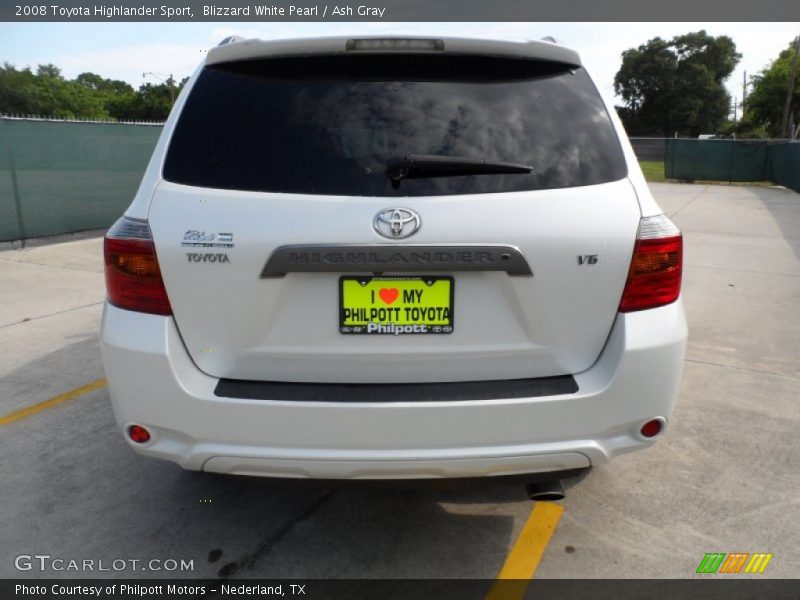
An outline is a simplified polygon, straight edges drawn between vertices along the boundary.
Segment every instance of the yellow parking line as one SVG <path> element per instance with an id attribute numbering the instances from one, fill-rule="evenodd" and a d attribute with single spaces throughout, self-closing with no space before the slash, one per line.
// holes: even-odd
<path id="1" fill-rule="evenodd" d="M 47 409 L 76 398 L 82 395 L 106 386 L 107 382 L 106 379 L 100 379 L 83 386 L 61 394 L 49 399 L 15 411 L 0 417 L 0 426 L 9 424 L 26 418 Z"/>
<path id="2" fill-rule="evenodd" d="M 539 564 L 564 511 L 563 506 L 550 502 L 536 502 L 523 529 L 519 535 L 500 572 L 494 585 L 486 597 L 486 600 L 515 600 L 523 598 L 531 580 L 534 576 Z"/>

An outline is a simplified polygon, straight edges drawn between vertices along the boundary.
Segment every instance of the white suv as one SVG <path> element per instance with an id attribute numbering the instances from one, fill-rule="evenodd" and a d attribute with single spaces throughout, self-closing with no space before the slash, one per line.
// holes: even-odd
<path id="1" fill-rule="evenodd" d="M 210 51 L 175 104 L 132 205 L 106 235 L 105 254 L 108 295 L 102 323 L 102 350 L 115 417 L 131 447 L 144 455 L 171 460 L 190 470 L 279 477 L 348 478 L 437 478 L 546 473 L 591 467 L 622 453 L 647 447 L 663 434 L 673 409 L 681 374 L 687 332 L 681 297 L 682 235 L 652 199 L 614 108 L 602 99 L 574 51 L 550 42 L 515 43 L 461 39 L 326 38 L 287 41 L 229 40 Z"/>

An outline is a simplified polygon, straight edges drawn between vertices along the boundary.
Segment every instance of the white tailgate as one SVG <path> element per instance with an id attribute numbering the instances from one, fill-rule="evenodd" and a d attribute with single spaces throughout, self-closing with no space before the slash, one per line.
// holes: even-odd
<path id="1" fill-rule="evenodd" d="M 193 188 L 166 182 L 160 183 L 152 200 L 149 217 L 160 264 L 179 331 L 193 360 L 201 370 L 214 377 L 301 382 L 424 382 L 524 378 L 577 373 L 589 368 L 599 355 L 612 326 L 627 275 L 640 214 L 633 188 L 626 179 L 601 185 L 557 190 L 457 196 L 385 198 L 279 194 Z M 516 245 L 527 261 L 534 276 L 510 276 L 504 272 L 455 272 L 454 333 L 445 335 L 344 335 L 338 332 L 338 281 L 341 273 L 289 273 L 283 278 L 260 278 L 268 257 L 279 246 L 293 244 L 478 244 Z M 375 233 L 371 220 L 379 210 L 404 206 L 419 213 L 423 225 L 414 236 L 396 243 Z M 185 247 L 180 244 L 187 231 L 232 234 L 233 247 Z M 230 262 L 190 262 L 188 254 L 226 254 Z M 597 255 L 597 261 L 579 264 L 578 256 Z"/>

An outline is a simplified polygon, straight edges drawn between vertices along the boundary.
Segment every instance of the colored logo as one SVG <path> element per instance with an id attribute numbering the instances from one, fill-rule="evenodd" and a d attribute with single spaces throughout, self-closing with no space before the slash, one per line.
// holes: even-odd
<path id="1" fill-rule="evenodd" d="M 707 574 L 715 574 L 720 573 L 735 574 L 746 573 L 759 574 L 763 573 L 773 556 L 773 553 L 706 553 L 704 557 L 697 568 L 696 573 Z"/>

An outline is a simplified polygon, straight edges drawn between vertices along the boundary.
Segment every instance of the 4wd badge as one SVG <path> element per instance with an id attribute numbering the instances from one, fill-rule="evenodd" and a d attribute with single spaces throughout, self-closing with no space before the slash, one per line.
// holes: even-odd
<path id="1" fill-rule="evenodd" d="M 204 231 L 192 230 L 187 230 L 182 238 L 181 246 L 188 247 L 204 247 L 208 248 L 213 247 L 234 248 L 233 238 L 233 234 L 228 232 L 214 233 L 208 233 Z"/>

